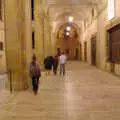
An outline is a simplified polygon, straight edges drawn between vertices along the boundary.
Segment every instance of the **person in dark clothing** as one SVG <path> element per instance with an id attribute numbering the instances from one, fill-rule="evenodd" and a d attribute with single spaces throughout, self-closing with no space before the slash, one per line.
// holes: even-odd
<path id="1" fill-rule="evenodd" d="M 53 72 L 55 76 L 57 73 L 58 64 L 59 60 L 58 61 L 58 56 L 56 55 L 53 60 Z"/>
<path id="2" fill-rule="evenodd" d="M 44 64 L 46 72 L 46 75 L 49 75 L 53 65 L 53 57 L 51 56 L 49 56 L 44 59 Z"/>
<path id="3" fill-rule="evenodd" d="M 41 77 L 41 71 L 39 63 L 36 61 L 36 57 L 34 54 L 31 62 L 30 65 L 29 73 L 30 71 L 30 76 L 32 80 L 32 81 L 33 90 L 36 96 L 38 89 L 39 78 Z"/>

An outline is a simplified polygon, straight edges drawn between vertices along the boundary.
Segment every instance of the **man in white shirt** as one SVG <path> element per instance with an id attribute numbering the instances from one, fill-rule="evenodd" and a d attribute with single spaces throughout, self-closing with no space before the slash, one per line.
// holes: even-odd
<path id="1" fill-rule="evenodd" d="M 67 59 L 67 57 L 64 53 L 63 51 L 59 58 L 60 68 L 60 76 L 63 72 L 63 75 L 65 75 L 65 66 Z"/>

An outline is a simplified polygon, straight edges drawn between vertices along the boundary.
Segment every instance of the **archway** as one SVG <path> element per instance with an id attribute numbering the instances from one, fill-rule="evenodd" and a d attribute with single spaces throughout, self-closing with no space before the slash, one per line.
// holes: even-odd
<path id="1" fill-rule="evenodd" d="M 66 23 L 62 25 L 61 25 L 58 30 L 57 33 L 57 37 L 56 46 L 57 48 L 55 49 L 59 50 L 58 52 L 62 51 L 66 51 L 65 52 L 67 55 L 69 60 L 75 60 L 73 59 L 78 60 L 79 58 L 79 52 L 80 54 L 79 47 L 79 40 L 78 42 L 79 37 L 79 33 L 78 28 L 79 28 L 76 24 L 72 23 Z"/>

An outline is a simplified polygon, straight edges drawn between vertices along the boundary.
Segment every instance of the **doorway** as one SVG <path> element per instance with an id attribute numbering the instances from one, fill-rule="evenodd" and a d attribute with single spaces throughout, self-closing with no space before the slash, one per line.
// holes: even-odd
<path id="1" fill-rule="evenodd" d="M 75 56 L 75 60 L 76 60 L 80 59 L 78 57 L 79 53 L 79 49 L 77 48 L 76 47 Z"/>
<path id="2" fill-rule="evenodd" d="M 85 40 L 84 45 L 84 60 L 87 61 L 87 42 Z"/>
<path id="3" fill-rule="evenodd" d="M 82 60 L 82 44 L 80 42 L 80 60 Z"/>
<path id="4" fill-rule="evenodd" d="M 92 65 L 95 65 L 96 67 L 96 36 L 95 36 L 91 38 L 91 61 Z"/>
<path id="5" fill-rule="evenodd" d="M 120 61 L 120 24 L 119 24 L 115 26 L 109 30 L 108 29 L 109 34 L 108 49 L 108 55 L 107 55 L 111 64 L 111 72 L 115 72 L 115 63 L 118 63 L 119 65 Z"/>
<path id="6" fill-rule="evenodd" d="M 57 48 L 57 55 L 60 56 L 61 55 L 61 51 L 60 48 Z"/>

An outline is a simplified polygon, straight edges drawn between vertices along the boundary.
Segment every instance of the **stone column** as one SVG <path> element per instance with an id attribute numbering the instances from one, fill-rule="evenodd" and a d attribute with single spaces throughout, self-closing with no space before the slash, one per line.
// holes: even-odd
<path id="1" fill-rule="evenodd" d="M 61 47 L 56 44 L 57 42 L 56 34 L 57 33 L 53 32 L 51 34 L 51 39 L 52 49 L 51 47 L 52 51 L 52 53 L 54 56 L 57 52 L 57 48 Z"/>
<path id="2" fill-rule="evenodd" d="M 25 64 L 25 72 L 24 70 L 25 74 L 25 78 L 24 78 L 28 84 L 29 88 L 31 85 L 31 80 L 29 76 L 29 65 L 32 58 L 33 53 L 32 48 L 32 25 L 31 10 L 31 0 L 24 0 L 25 14 L 25 27 L 24 25 L 25 29 L 25 42 L 23 50 L 24 49 Z"/>
<path id="3" fill-rule="evenodd" d="M 24 0 L 4 0 L 5 8 L 5 38 L 6 50 L 7 68 L 12 70 L 12 88 L 15 90 L 21 90 L 25 88 L 26 84 L 24 77 L 25 76 L 24 72 L 25 64 L 24 48 L 25 42 L 24 43 L 25 39 L 25 13 Z M 8 85 L 9 87 L 9 84 Z"/>
<path id="4" fill-rule="evenodd" d="M 44 53 L 45 52 L 44 45 L 44 31 L 43 33 L 44 27 L 44 12 L 43 7 L 40 0 L 35 0 L 35 13 L 34 11 L 35 15 L 34 27 L 35 33 L 35 53 L 37 57 L 41 64 L 43 64 L 44 56 L 45 56 Z"/>
<path id="5" fill-rule="evenodd" d="M 45 45 L 44 43 L 45 49 L 45 56 L 47 56 L 52 55 L 52 51 L 51 47 L 52 47 L 51 39 L 49 38 L 51 38 L 50 33 L 50 29 L 49 16 L 47 15 L 45 15 L 44 20 L 44 41 Z"/>

